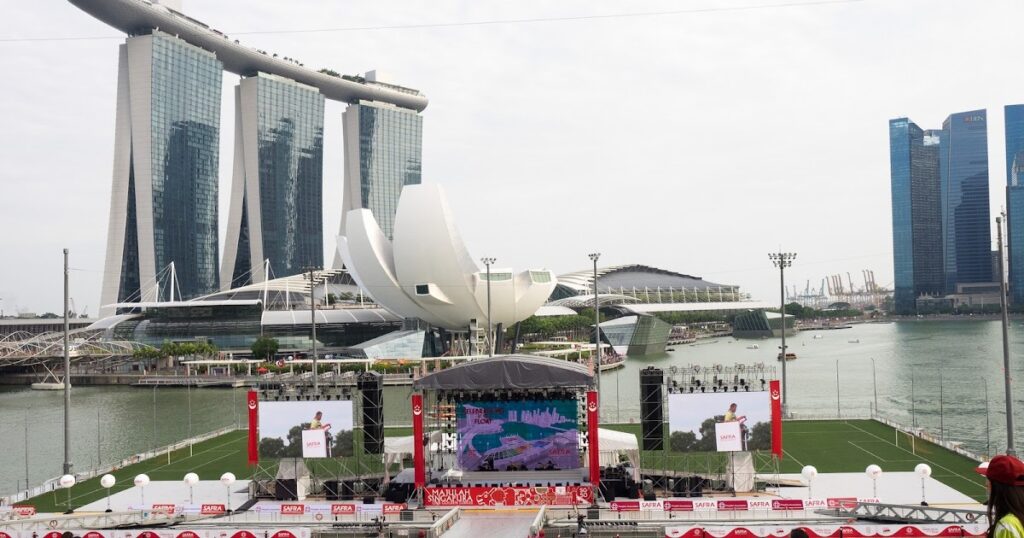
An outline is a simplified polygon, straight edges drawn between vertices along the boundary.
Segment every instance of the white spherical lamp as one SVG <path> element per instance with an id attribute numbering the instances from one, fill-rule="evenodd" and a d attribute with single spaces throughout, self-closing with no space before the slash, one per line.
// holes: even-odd
<path id="1" fill-rule="evenodd" d="M 193 472 L 189 472 L 184 476 L 183 480 L 187 485 L 192 486 L 199 482 L 199 478 L 197 474 Z"/>
<path id="2" fill-rule="evenodd" d="M 220 477 L 220 481 L 223 485 L 228 486 L 232 485 L 236 480 L 234 473 L 226 472 Z"/>
<path id="3" fill-rule="evenodd" d="M 111 474 L 105 474 L 100 478 L 100 483 L 103 488 L 109 489 L 113 487 L 116 483 L 116 478 Z"/>
<path id="4" fill-rule="evenodd" d="M 66 474 L 61 476 L 59 480 L 59 484 L 61 488 L 70 488 L 76 484 L 76 478 L 72 475 Z"/>
<path id="5" fill-rule="evenodd" d="M 810 465 L 807 465 L 802 468 L 801 473 L 804 479 L 808 480 L 808 481 L 812 480 L 817 476 L 818 472 L 814 466 Z"/>
<path id="6" fill-rule="evenodd" d="M 150 478 L 145 474 L 138 474 L 134 479 L 134 485 L 138 487 L 144 487 L 150 483 Z"/>
<path id="7" fill-rule="evenodd" d="M 917 475 L 923 479 L 929 477 L 932 473 L 932 469 L 928 464 L 924 463 L 920 463 L 915 467 L 914 471 Z"/>
<path id="8" fill-rule="evenodd" d="M 871 464 L 864 470 L 868 477 L 875 479 L 879 478 L 882 474 L 882 469 L 876 464 Z"/>

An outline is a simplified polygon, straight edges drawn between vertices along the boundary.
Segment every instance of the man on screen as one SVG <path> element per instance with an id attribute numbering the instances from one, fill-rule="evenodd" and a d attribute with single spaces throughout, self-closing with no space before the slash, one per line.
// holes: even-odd
<path id="1" fill-rule="evenodd" d="M 323 415 L 321 411 L 317 411 L 314 417 L 311 421 L 309 427 L 310 430 L 330 430 L 331 426 L 331 423 L 323 424 L 322 419 Z"/>
<path id="2" fill-rule="evenodd" d="M 724 422 L 745 422 L 747 416 L 737 416 L 737 403 L 731 403 L 728 409 L 724 415 Z"/>

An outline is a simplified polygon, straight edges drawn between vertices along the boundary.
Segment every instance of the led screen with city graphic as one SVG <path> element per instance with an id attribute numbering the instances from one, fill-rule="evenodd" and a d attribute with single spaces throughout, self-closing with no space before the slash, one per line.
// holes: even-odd
<path id="1" fill-rule="evenodd" d="M 457 453 L 458 464 L 464 470 L 554 470 L 575 469 L 580 467 L 577 411 L 578 405 L 575 399 L 556 400 L 502 401 L 470 401 L 458 403 L 456 413 L 459 438 Z"/>

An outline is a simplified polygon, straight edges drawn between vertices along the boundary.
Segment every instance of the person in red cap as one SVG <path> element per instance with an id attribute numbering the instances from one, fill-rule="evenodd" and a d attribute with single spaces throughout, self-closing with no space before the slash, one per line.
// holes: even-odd
<path id="1" fill-rule="evenodd" d="M 992 459 L 987 466 L 983 464 L 974 470 L 988 479 L 987 487 L 989 491 L 988 508 L 988 517 L 990 524 L 987 534 L 987 538 L 1024 538 L 1024 468 L 1024 463 L 1011 455 L 999 455 Z"/>

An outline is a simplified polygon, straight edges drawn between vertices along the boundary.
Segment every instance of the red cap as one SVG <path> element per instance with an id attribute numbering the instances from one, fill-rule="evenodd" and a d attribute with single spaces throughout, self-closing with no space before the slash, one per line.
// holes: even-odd
<path id="1" fill-rule="evenodd" d="M 987 465 L 983 464 L 974 470 L 992 481 L 1007 485 L 1018 486 L 1024 486 L 1024 463 L 1013 456 L 1004 455 L 1000 455 L 993 458 Z"/>

